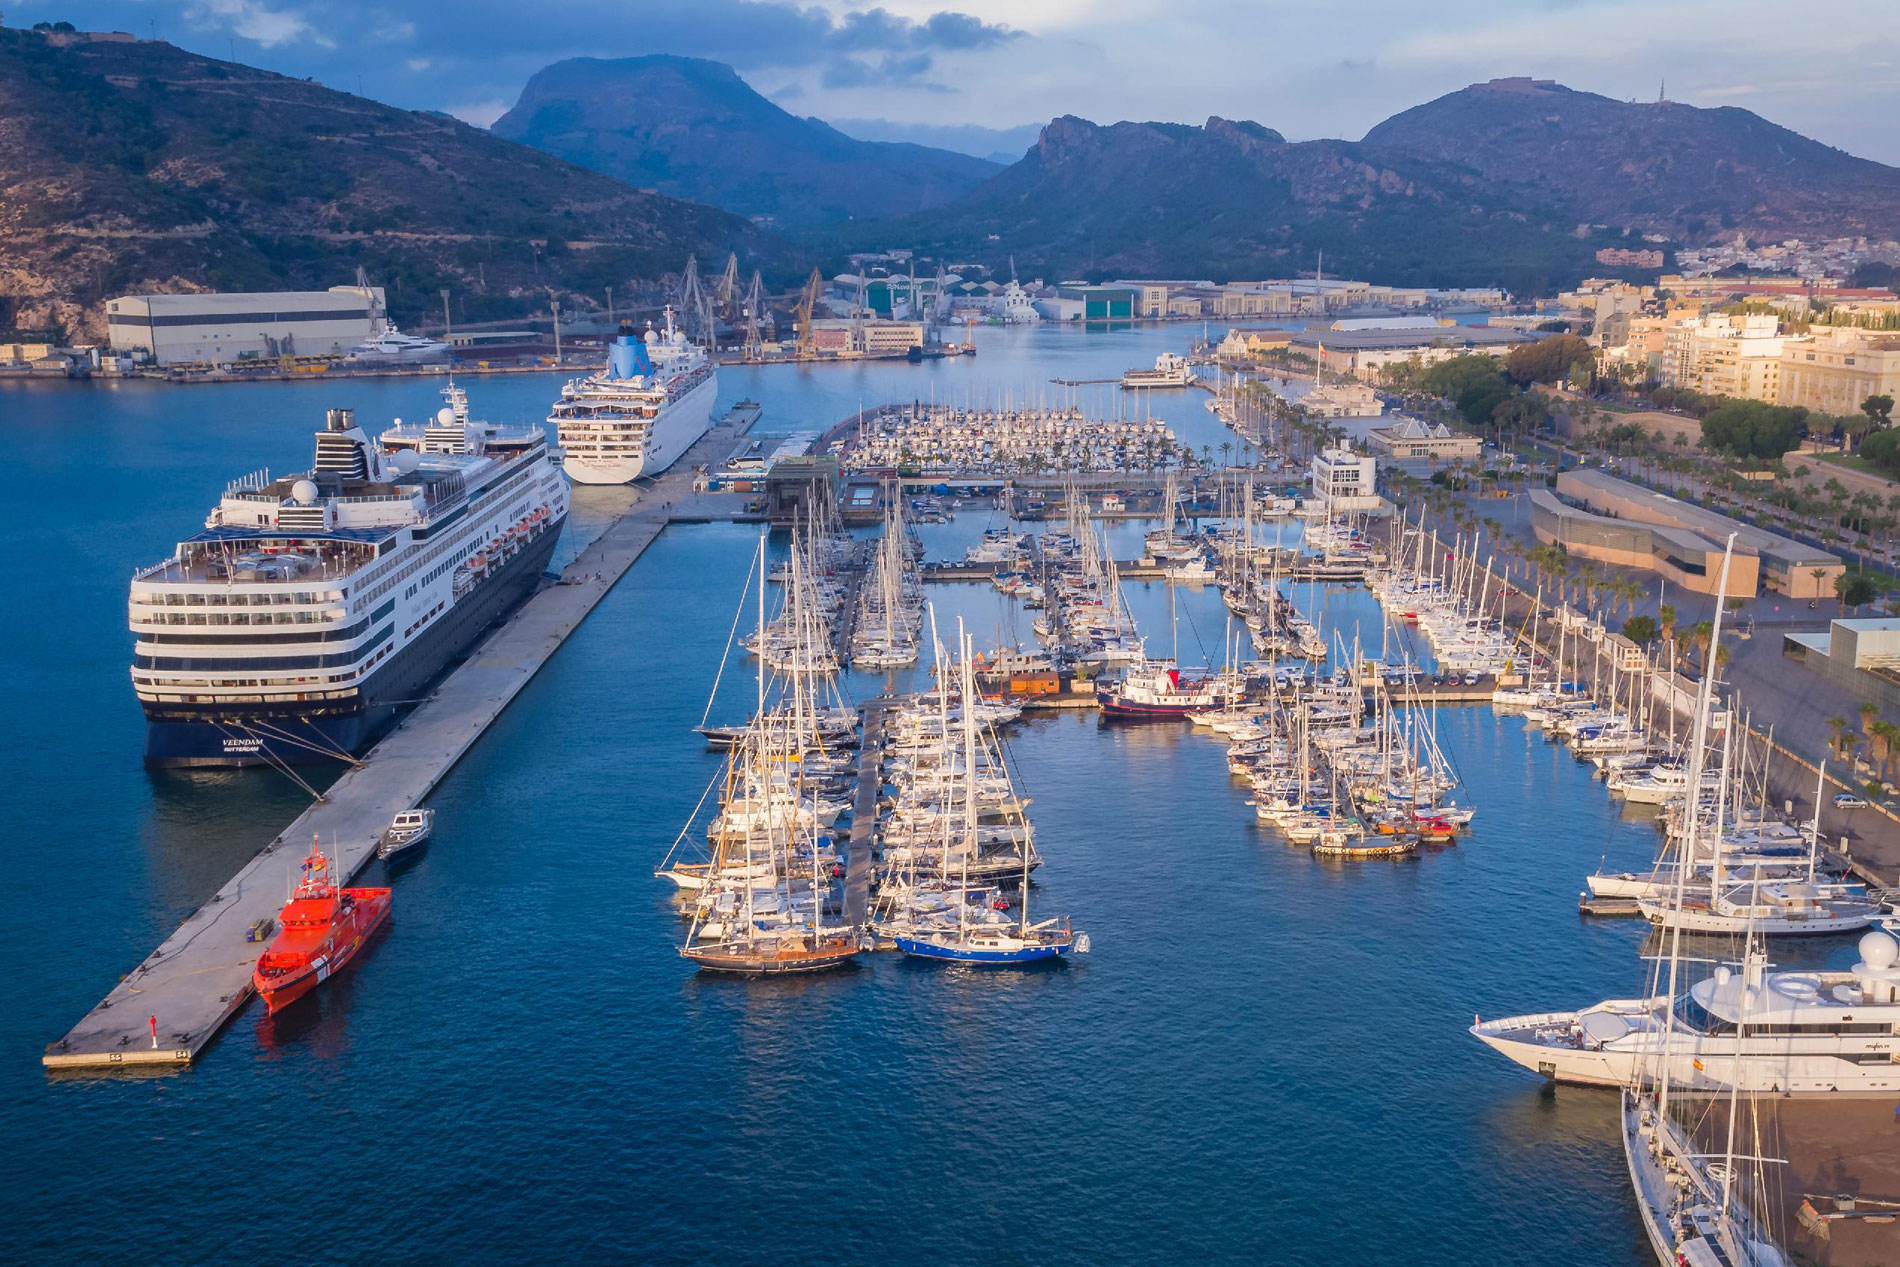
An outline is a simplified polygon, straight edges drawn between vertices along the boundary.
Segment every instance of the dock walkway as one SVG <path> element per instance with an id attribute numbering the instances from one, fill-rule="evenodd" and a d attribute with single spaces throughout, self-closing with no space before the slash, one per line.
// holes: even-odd
<path id="1" fill-rule="evenodd" d="M 859 755 L 858 782 L 854 799 L 845 878 L 844 912 L 847 923 L 854 928 L 862 928 L 869 920 L 869 888 L 875 864 L 877 805 L 882 782 L 882 732 L 889 698 L 881 696 L 863 705 L 863 724 Z"/>
<path id="2" fill-rule="evenodd" d="M 421 803 L 668 524 L 671 503 L 692 489 L 693 465 L 709 460 L 757 417 L 755 412 L 721 421 L 568 566 L 559 582 L 540 589 L 364 759 L 264 848 L 43 1055 L 43 1065 L 55 1069 L 144 1065 L 185 1065 L 195 1060 L 252 995 L 251 972 L 264 946 L 246 939 L 252 925 L 276 917 L 295 883 L 310 840 L 318 837 L 338 874 L 352 877 L 373 855 L 379 837 L 395 813 Z"/>

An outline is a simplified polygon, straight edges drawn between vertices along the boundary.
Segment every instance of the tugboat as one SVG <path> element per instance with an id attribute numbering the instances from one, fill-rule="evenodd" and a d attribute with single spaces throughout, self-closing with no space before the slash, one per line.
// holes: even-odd
<path id="1" fill-rule="evenodd" d="M 273 1015 L 343 968 L 388 918 L 391 902 L 390 888 L 341 888 L 333 882 L 330 865 L 316 842 L 302 865 L 301 881 L 279 916 L 280 931 L 256 964 L 252 985 Z"/>

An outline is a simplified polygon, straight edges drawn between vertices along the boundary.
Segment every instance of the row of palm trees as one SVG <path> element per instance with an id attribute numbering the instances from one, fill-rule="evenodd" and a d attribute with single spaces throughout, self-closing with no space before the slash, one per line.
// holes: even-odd
<path id="1" fill-rule="evenodd" d="M 1859 762 L 1864 754 L 1866 762 L 1874 769 L 1876 781 L 1885 786 L 1896 760 L 1900 760 L 1900 724 L 1879 718 L 1879 705 L 1871 699 L 1863 702 L 1857 709 L 1861 725 L 1859 733 L 1853 731 L 1847 718 L 1836 716 L 1827 719 L 1826 724 L 1830 731 L 1830 750 L 1837 760 Z"/>

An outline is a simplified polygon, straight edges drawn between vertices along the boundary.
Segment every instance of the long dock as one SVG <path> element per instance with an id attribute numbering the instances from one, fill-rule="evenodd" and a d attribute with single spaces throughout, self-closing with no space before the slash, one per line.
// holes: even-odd
<path id="1" fill-rule="evenodd" d="M 881 696 L 864 705 L 857 785 L 854 798 L 845 877 L 844 912 L 847 923 L 854 928 L 862 928 L 869 919 L 869 888 L 874 868 L 878 794 L 882 781 L 882 731 L 889 698 Z"/>
<path id="2" fill-rule="evenodd" d="M 296 881 L 308 842 L 319 838 L 339 875 L 352 877 L 373 855 L 378 839 L 395 813 L 421 803 L 664 529 L 672 503 L 692 489 L 694 465 L 712 460 L 759 416 L 755 410 L 723 419 L 570 564 L 559 581 L 536 592 L 356 767 L 266 846 L 42 1056 L 44 1066 L 56 1069 L 189 1065 L 252 997 L 251 971 L 264 946 L 247 939 L 251 926 L 276 916 Z"/>

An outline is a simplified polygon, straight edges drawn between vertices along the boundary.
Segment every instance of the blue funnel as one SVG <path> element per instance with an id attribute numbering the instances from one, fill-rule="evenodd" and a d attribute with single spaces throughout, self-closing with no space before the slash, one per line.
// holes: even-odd
<path id="1" fill-rule="evenodd" d="M 623 380 L 651 374 L 653 367 L 644 343 L 637 335 L 623 334 L 616 338 L 609 348 L 609 372 L 612 379 Z"/>

